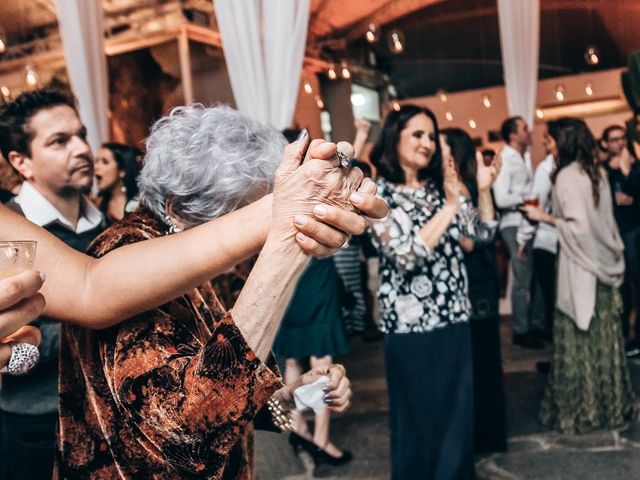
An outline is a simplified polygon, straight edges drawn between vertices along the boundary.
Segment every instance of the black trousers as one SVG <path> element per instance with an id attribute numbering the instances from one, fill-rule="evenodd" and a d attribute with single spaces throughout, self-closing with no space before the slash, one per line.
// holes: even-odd
<path id="1" fill-rule="evenodd" d="M 56 430 L 58 422 L 58 417 L 57 413 L 38 415 L 21 415 L 4 412 L 0 412 L 0 450 L 1 454 L 0 467 L 0 480 L 51 480 L 55 456 L 56 438 Z"/>
<path id="2" fill-rule="evenodd" d="M 470 328 L 467 322 L 446 327 L 440 330 L 428 333 L 386 334 L 384 344 L 390 411 L 391 451 L 392 480 L 466 480 L 475 478 L 473 447 L 473 386 L 471 356 Z"/>
<path id="3" fill-rule="evenodd" d="M 534 277 L 537 289 L 537 292 L 541 293 L 544 306 L 544 310 L 545 328 L 548 332 L 552 332 L 555 306 L 556 274 L 556 254 L 543 249 L 533 249 L 534 263 Z"/>
<path id="4" fill-rule="evenodd" d="M 474 408 L 475 420 L 474 437 L 475 453 L 482 453 L 505 452 L 507 448 L 506 416 L 505 397 L 502 375 L 501 345 L 500 338 L 500 317 L 496 316 L 471 322 L 471 328 L 473 359 L 474 389 Z"/>

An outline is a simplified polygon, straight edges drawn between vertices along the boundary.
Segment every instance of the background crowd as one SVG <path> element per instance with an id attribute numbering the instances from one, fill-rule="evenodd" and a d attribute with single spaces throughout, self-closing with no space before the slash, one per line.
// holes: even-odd
<path id="1" fill-rule="evenodd" d="M 296 275 L 273 311 L 275 329 L 255 345 L 226 339 L 248 338 L 242 319 L 243 306 L 262 264 L 260 257 L 245 255 L 212 280 L 157 308 L 149 304 L 124 323 L 98 331 L 41 316 L 35 324 L 41 334 L 39 365 L 23 376 L 3 375 L 0 397 L 3 478 L 51 478 L 54 467 L 62 478 L 134 478 L 142 472 L 169 479 L 177 470 L 201 478 L 251 478 L 251 421 L 261 428 L 260 408 L 284 385 L 310 384 L 348 350 L 348 336 L 361 335 L 368 341 L 383 341 L 390 410 L 391 468 L 393 479 L 474 478 L 474 454 L 507 449 L 500 327 L 500 297 L 505 288 L 499 260 L 506 250 L 510 259 L 512 344 L 535 350 L 553 342 L 553 361 L 537 365 L 548 380 L 538 418 L 547 427 L 571 434 L 622 426 L 632 418 L 634 397 L 626 357 L 640 356 L 640 323 L 635 319 L 640 297 L 638 254 L 640 238 L 640 163 L 625 126 L 611 125 L 596 137 L 579 118 L 563 118 L 544 125 L 545 159 L 533 165 L 529 127 L 520 116 L 505 119 L 500 130 L 504 144 L 500 151 L 480 148 L 463 129 L 441 129 L 433 111 L 407 104 L 387 114 L 377 138 L 367 147 L 370 123 L 358 119 L 353 145 L 352 173 L 342 173 L 343 191 L 335 194 L 334 204 L 347 209 L 347 196 L 369 177 L 389 209 L 388 215 L 372 215 L 366 232 L 337 228 L 327 257 L 294 263 Z M 100 258 L 118 247 L 191 229 L 263 201 L 279 185 L 276 171 L 285 144 L 307 143 L 306 131 L 285 131 L 285 137 L 224 106 L 179 108 L 153 126 L 144 150 L 116 143 L 104 143 L 98 152 L 91 152 L 73 101 L 61 92 L 42 90 L 22 95 L 0 113 L 0 147 L 4 156 L 2 202 L 72 248 Z M 350 391 L 341 376 L 323 393 L 324 408 L 316 409 L 312 427 L 304 414 L 294 411 L 286 428 L 293 451 L 311 453 L 318 468 L 349 463 L 353 453 L 330 441 L 330 411 L 346 408 Z M 336 207 L 317 205 L 316 218 L 329 218 Z M 314 220 L 298 215 L 291 220 L 305 231 Z M 212 391 L 219 400 L 220 404 L 206 402 Z M 337 249 L 349 233 L 349 244 Z M 284 368 L 282 385 L 277 364 Z M 184 403 L 194 406 L 185 415 Z"/>

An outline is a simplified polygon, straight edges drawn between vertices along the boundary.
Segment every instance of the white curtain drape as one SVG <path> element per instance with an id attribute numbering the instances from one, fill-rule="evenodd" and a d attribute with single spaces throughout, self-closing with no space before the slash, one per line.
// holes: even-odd
<path id="1" fill-rule="evenodd" d="M 213 0 L 232 90 L 238 109 L 248 115 L 281 130 L 290 126 L 294 115 L 306 42 L 310 0 Z"/>
<path id="2" fill-rule="evenodd" d="M 108 85 L 103 33 L 103 16 L 101 0 L 56 0 L 56 7 L 61 37 L 72 90 L 77 99 L 81 119 L 87 128 L 89 143 L 95 154 L 102 142 L 109 140 L 108 108 Z"/>
<path id="3" fill-rule="evenodd" d="M 533 126 L 536 98 L 539 60 L 540 10 L 539 0 L 498 0 L 498 6 L 502 60 L 509 112 L 509 116 L 522 116 L 529 125 Z"/>

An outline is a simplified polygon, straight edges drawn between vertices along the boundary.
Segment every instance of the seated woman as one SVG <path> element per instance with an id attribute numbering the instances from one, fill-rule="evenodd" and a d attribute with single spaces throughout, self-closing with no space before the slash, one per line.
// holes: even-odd
<path id="1" fill-rule="evenodd" d="M 110 223 L 120 220 L 124 217 L 125 213 L 133 211 L 138 205 L 138 193 L 137 180 L 140 170 L 139 158 L 141 154 L 138 150 L 127 145 L 116 143 L 103 143 L 94 161 L 94 174 L 99 194 L 96 203 Z"/>
<path id="2" fill-rule="evenodd" d="M 293 388 L 316 380 L 321 373 L 330 375 L 330 409 L 340 411 L 349 406 L 350 388 L 341 368 L 335 367 L 305 375 L 297 385 L 283 386 L 278 372 L 270 357 L 270 348 L 282 316 L 308 258 L 297 242 L 309 240 L 295 230 L 294 223 L 304 225 L 315 222 L 310 216 L 317 201 L 347 209 L 351 192 L 363 181 L 360 170 L 338 168 L 338 163 L 308 159 L 298 168 L 308 140 L 306 136 L 288 147 L 278 168 L 284 140 L 276 133 L 225 107 L 183 107 L 158 122 L 152 130 L 140 182 L 141 208 L 103 233 L 88 251 L 97 258 L 119 247 L 189 229 L 258 199 L 274 187 L 271 207 L 262 199 L 262 214 L 270 220 L 266 242 L 231 313 L 208 281 L 156 309 L 148 310 L 112 328 L 98 332 L 69 324 L 63 327 L 61 352 L 59 474 L 63 478 L 88 478 L 98 474 L 103 478 L 188 478 L 247 479 L 252 477 L 251 440 L 253 418 L 264 422 L 268 402 L 273 414 L 291 402 Z M 335 154 L 335 145 L 314 143 L 310 148 L 322 155 Z M 344 242 L 345 235 L 337 232 L 328 242 L 336 247 Z M 275 426 L 287 427 L 287 416 L 275 415 Z M 314 229 L 327 228 L 316 222 Z"/>

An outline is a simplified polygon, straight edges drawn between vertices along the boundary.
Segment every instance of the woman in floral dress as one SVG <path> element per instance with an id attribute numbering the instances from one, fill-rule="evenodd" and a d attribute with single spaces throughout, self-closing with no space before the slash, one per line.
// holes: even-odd
<path id="1" fill-rule="evenodd" d="M 372 223 L 370 233 L 380 260 L 380 284 L 378 296 L 382 321 L 380 328 L 385 335 L 384 348 L 390 407 L 391 451 L 392 478 L 396 480 L 431 479 L 466 479 L 474 477 L 473 441 L 473 388 L 469 320 L 471 312 L 463 252 L 459 244 L 460 236 L 485 239 L 496 231 L 493 209 L 487 209 L 487 192 L 495 178 L 495 166 L 478 167 L 479 205 L 475 210 L 469 198 L 463 196 L 450 154 L 443 155 L 437 122 L 432 112 L 424 108 L 409 105 L 389 113 L 371 158 L 379 173 L 378 192 L 391 208 L 386 218 Z M 443 170 L 442 158 L 447 159 Z"/>

